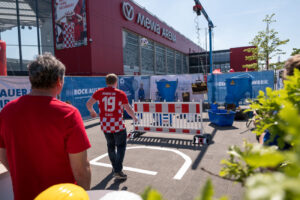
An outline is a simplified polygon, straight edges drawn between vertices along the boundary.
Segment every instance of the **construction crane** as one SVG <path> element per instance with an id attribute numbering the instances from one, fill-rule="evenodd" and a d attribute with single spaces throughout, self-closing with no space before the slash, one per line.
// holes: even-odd
<path id="1" fill-rule="evenodd" d="M 199 0 L 194 0 L 195 2 L 195 7 L 194 5 L 193 9 L 199 17 L 201 14 L 202 13 L 206 19 L 208 23 L 209 31 L 209 46 L 210 50 L 209 54 L 210 66 L 210 72 L 211 74 L 213 70 L 213 66 L 212 51 L 212 30 L 214 27 L 213 23 L 209 17 L 205 10 L 201 4 Z"/>

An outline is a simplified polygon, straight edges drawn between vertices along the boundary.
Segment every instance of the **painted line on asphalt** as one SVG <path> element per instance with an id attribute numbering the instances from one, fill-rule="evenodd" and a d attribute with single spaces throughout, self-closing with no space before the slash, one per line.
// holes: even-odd
<path id="1" fill-rule="evenodd" d="M 104 154 L 90 161 L 90 164 L 104 167 L 112 168 L 112 165 L 110 164 L 99 162 L 99 160 L 101 160 L 103 158 L 108 156 L 107 152 L 106 154 Z M 139 168 L 128 167 L 124 166 L 123 168 L 124 170 L 136 172 L 145 174 L 150 175 L 156 175 L 157 173 L 158 172 L 148 170 L 138 169 Z"/>
<path id="2" fill-rule="evenodd" d="M 169 151 L 177 154 L 181 156 L 185 161 L 184 163 L 172 179 L 181 180 L 184 175 L 190 166 L 192 162 L 191 158 L 178 150 L 160 147 L 140 146 L 136 146 L 134 147 L 127 147 L 127 150 L 136 149 L 149 149 L 156 150 Z M 104 163 L 100 162 L 99 161 L 105 157 L 109 156 L 108 155 L 107 153 L 104 154 L 90 161 L 90 164 L 99 166 L 112 168 L 111 164 Z M 124 170 L 136 172 L 151 175 L 156 175 L 157 173 L 158 172 L 147 170 L 139 169 L 137 168 L 127 167 L 123 166 Z"/>

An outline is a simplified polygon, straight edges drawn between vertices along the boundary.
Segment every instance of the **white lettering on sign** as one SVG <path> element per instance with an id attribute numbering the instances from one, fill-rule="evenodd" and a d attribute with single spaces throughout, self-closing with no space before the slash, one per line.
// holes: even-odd
<path id="1" fill-rule="evenodd" d="M 254 80 L 256 81 L 252 81 L 252 85 L 263 85 L 268 84 L 268 80 Z"/>
<path id="2" fill-rule="evenodd" d="M 267 80 L 253 80 L 252 83 L 252 85 L 265 85 L 269 84 L 269 81 Z M 225 87 L 226 85 L 226 83 L 224 82 L 217 82 L 216 81 L 215 86 L 220 87 Z"/>
<path id="3" fill-rule="evenodd" d="M 162 35 L 164 37 L 172 41 L 176 41 L 176 35 L 168 30 L 168 29 L 163 28 Z"/>
<path id="4" fill-rule="evenodd" d="M 74 91 L 74 95 L 79 95 L 88 94 L 88 89 L 75 89 Z"/>
<path id="5" fill-rule="evenodd" d="M 224 82 L 217 82 L 216 81 L 215 86 L 221 87 L 226 86 L 226 83 Z"/>
<path id="6" fill-rule="evenodd" d="M 81 89 L 74 89 L 73 91 L 73 95 L 83 95 L 92 94 L 98 90 L 99 89 L 101 88 L 83 88 Z M 67 91 L 67 94 L 70 95 L 70 92 Z"/>
<path id="7" fill-rule="evenodd" d="M 138 13 L 137 22 L 140 25 L 158 34 L 160 34 L 160 25 L 154 21 L 150 20 L 147 16 L 145 19 L 145 16 L 140 13 Z"/>
<path id="8" fill-rule="evenodd" d="M 165 28 L 160 29 L 160 24 L 155 21 L 150 19 L 149 17 L 145 17 L 143 14 L 139 13 L 137 14 L 136 23 L 153 32 L 173 42 L 176 42 L 176 34 Z M 129 21 L 133 21 L 131 20 L 134 19 L 134 13 L 133 6 L 131 6 L 129 2 L 123 2 L 123 14 L 125 18 Z M 130 16 L 128 15 L 131 14 Z"/>

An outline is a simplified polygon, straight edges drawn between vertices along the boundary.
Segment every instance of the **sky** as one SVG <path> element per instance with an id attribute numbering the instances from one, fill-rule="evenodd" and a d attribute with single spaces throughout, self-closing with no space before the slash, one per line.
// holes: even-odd
<path id="1" fill-rule="evenodd" d="M 268 15 L 275 13 L 275 23 L 271 24 L 270 28 L 274 28 L 279 33 L 278 36 L 281 40 L 290 39 L 289 43 L 280 47 L 287 54 L 280 57 L 280 61 L 286 60 L 290 55 L 293 48 L 300 48 L 300 0 L 227 0 L 200 0 L 202 5 L 215 25 L 213 41 L 213 50 L 219 50 L 237 47 L 248 46 L 251 41 L 259 31 L 266 29 L 266 24 L 262 20 Z M 134 0 L 136 3 L 152 13 L 185 36 L 198 44 L 195 21 L 196 15 L 192 9 L 194 5 L 194 0 Z M 200 46 L 205 48 L 205 28 L 207 28 L 207 22 L 203 15 L 199 16 L 200 38 Z M 272 60 L 276 63 L 279 58 L 277 57 Z"/>

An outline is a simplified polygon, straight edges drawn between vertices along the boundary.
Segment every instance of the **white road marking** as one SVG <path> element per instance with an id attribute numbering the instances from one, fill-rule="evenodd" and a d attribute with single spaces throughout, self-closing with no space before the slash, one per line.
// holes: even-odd
<path id="1" fill-rule="evenodd" d="M 180 180 L 181 180 L 184 175 L 190 166 L 192 162 L 191 158 L 185 154 L 177 150 L 173 149 L 166 148 L 160 147 L 140 146 L 136 146 L 134 147 L 127 147 L 127 150 L 134 149 L 149 149 L 166 151 L 170 151 L 175 153 L 181 156 L 185 161 L 184 163 L 173 178 L 173 179 Z M 90 161 L 90 164 L 105 167 L 112 167 L 111 164 L 103 163 L 98 161 L 100 160 L 109 155 L 106 153 Z M 147 174 L 150 175 L 156 175 L 157 173 L 157 172 L 146 170 L 135 168 L 129 167 L 125 167 L 124 165 L 124 170 L 130 171 Z"/>
<path id="2" fill-rule="evenodd" d="M 110 164 L 99 162 L 98 161 L 107 156 L 108 156 L 107 152 L 106 154 L 104 154 L 90 161 L 90 164 L 104 167 L 112 168 L 112 165 Z M 124 170 L 136 172 L 150 175 L 156 175 L 157 173 L 157 172 L 146 170 L 136 168 L 128 167 L 124 166 L 123 168 Z"/>

